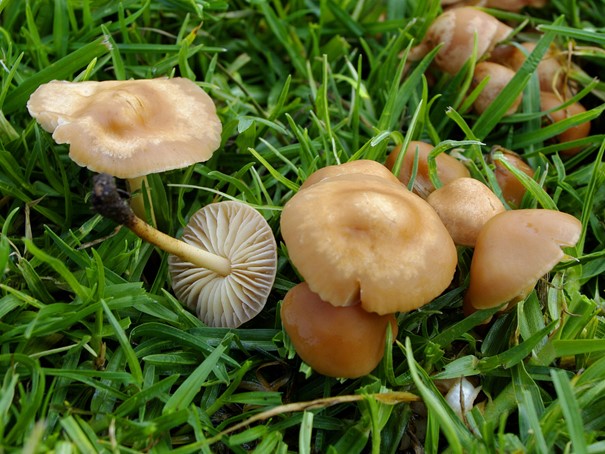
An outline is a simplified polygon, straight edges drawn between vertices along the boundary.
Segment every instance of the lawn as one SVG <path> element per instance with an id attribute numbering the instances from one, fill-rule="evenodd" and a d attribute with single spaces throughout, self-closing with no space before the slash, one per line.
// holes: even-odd
<path id="1" fill-rule="evenodd" d="M 605 0 L 552 0 L 544 7 L 511 12 L 485 9 L 513 28 L 513 40 L 536 42 L 535 49 L 497 99 L 481 114 L 470 106 L 482 87 L 472 85 L 476 54 L 454 75 L 438 70 L 434 61 L 437 49 L 417 58 L 414 50 L 442 10 L 439 2 L 418 0 L 0 0 L 0 453 L 193 452 L 322 453 L 468 452 L 605 453 L 605 322 L 602 297 L 605 266 L 605 120 Z M 509 168 L 526 192 L 516 208 L 560 210 L 581 221 L 580 239 L 521 302 L 502 314 L 491 308 L 465 316 L 463 307 L 474 248 L 458 246 L 455 277 L 440 295 L 418 310 L 397 313 L 397 334 L 388 329 L 384 358 L 370 374 L 348 379 L 326 377 L 302 362 L 282 326 L 280 308 L 287 291 L 304 280 L 290 260 L 280 229 L 281 211 L 311 173 L 323 167 L 364 159 L 384 163 L 390 151 L 415 139 L 437 144 L 436 152 L 456 156 L 474 177 L 504 200 L 489 153 L 497 146 L 519 153 L 535 172 L 531 177 Z M 209 161 L 149 176 L 147 204 L 160 231 L 179 237 L 191 214 L 210 203 L 225 200 L 243 201 L 263 215 L 277 240 L 277 275 L 264 310 L 238 328 L 208 327 L 177 299 L 171 287 L 168 254 L 92 210 L 93 172 L 71 161 L 67 144 L 58 144 L 27 111 L 26 102 L 39 86 L 56 79 L 69 81 L 144 79 L 168 76 L 191 79 L 213 98 L 222 126 L 221 144 Z M 552 44 L 563 57 L 566 81 L 575 88 L 570 102 L 581 102 L 586 112 L 549 125 L 541 108 L 536 66 Z M 464 376 L 477 395 L 460 416 L 444 397 Z M 553 140 L 567 128 L 586 121 L 593 123 L 590 134 L 571 143 Z M 504 114 L 521 92 L 524 99 L 513 115 Z M 437 187 L 442 185 L 430 160 L 430 178 Z"/>

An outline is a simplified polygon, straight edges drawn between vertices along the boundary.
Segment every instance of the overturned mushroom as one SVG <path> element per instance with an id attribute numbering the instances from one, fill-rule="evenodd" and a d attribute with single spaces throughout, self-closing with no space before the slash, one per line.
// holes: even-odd
<path id="1" fill-rule="evenodd" d="M 308 284 L 303 282 L 288 291 L 281 307 L 281 321 L 299 357 L 317 372 L 327 376 L 345 378 L 354 378 L 368 375 L 380 362 L 384 353 L 386 330 L 390 322 L 394 339 L 398 333 L 394 315 L 381 315 L 367 312 L 358 304 L 346 307 L 336 307 L 324 301 L 315 293 L 310 290 Z"/>
<path id="2" fill-rule="evenodd" d="M 211 326 L 236 327 L 249 320 L 260 312 L 265 304 L 276 275 L 277 259 L 276 243 L 270 228 L 260 213 L 241 202 L 221 202 L 208 205 L 194 214 L 185 230 L 182 241 L 158 231 L 137 217 L 129 206 L 118 194 L 113 178 L 106 174 L 98 174 L 94 179 L 92 203 L 97 212 L 132 230 L 135 234 L 169 253 L 169 266 L 176 296 L 197 312 L 199 318 Z"/>
<path id="3" fill-rule="evenodd" d="M 429 302 L 447 288 L 453 277 L 457 262 L 456 249 L 450 236 L 435 212 L 426 202 L 399 184 L 377 176 L 358 174 L 346 174 L 325 179 L 295 194 L 284 206 L 281 218 L 281 231 L 291 260 L 313 292 L 319 293 L 320 298 L 336 306 L 354 305 L 360 300 L 365 310 L 382 314 L 413 310 Z"/>
<path id="4" fill-rule="evenodd" d="M 222 127 L 212 100 L 197 84 L 186 78 L 160 78 L 147 80 L 69 82 L 65 81 L 54 81 L 41 85 L 31 96 L 27 104 L 30 113 L 58 144 L 70 144 L 69 156 L 78 164 L 96 172 L 102 172 L 128 180 L 130 192 L 139 190 L 145 175 L 185 167 L 195 163 L 208 160 L 220 144 Z M 137 215 L 142 216 L 141 198 L 135 207 Z"/>
<path id="5" fill-rule="evenodd" d="M 582 227 L 580 221 L 568 214 L 558 211 L 543 209 L 523 209 L 504 212 L 496 215 L 486 223 L 479 234 L 471 263 L 469 287 L 464 300 L 468 313 L 475 309 L 485 309 L 495 307 L 505 303 L 513 304 L 525 298 L 533 289 L 540 278 L 547 273 L 564 257 L 564 252 L 560 248 L 574 246 L 579 239 Z"/>

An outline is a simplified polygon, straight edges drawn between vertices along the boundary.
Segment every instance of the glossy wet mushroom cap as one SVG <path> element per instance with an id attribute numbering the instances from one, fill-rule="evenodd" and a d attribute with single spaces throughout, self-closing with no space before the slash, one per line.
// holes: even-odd
<path id="1" fill-rule="evenodd" d="M 479 234 L 471 263 L 469 288 L 465 296 L 465 304 L 475 309 L 487 309 L 506 303 L 512 304 L 526 297 L 533 289 L 539 279 L 547 273 L 565 256 L 561 248 L 575 245 L 579 238 L 582 227 L 580 221 L 568 214 L 558 211 L 543 209 L 523 209 L 503 212 L 495 216 L 487 222 Z"/>
<path id="2" fill-rule="evenodd" d="M 70 144 L 70 156 L 76 163 L 97 172 L 103 172 L 121 178 L 134 178 L 152 173 L 175 169 L 208 160 L 220 144 L 222 127 L 212 100 L 197 84 L 186 78 L 160 78 L 146 80 L 69 82 L 65 81 L 54 81 L 41 85 L 31 96 L 27 104 L 30 113 L 46 131 L 50 132 L 56 142 Z"/>
<path id="3" fill-rule="evenodd" d="M 423 200 L 397 183 L 378 177 L 359 174 L 349 174 L 325 179 L 295 194 L 284 206 L 281 218 L 281 231 L 292 263 L 314 291 L 324 300 L 335 306 L 355 305 L 360 299 L 365 310 L 382 314 L 413 310 L 429 302 L 447 288 L 453 277 L 457 262 L 456 248 L 450 236 L 434 210 Z"/>
<path id="4" fill-rule="evenodd" d="M 207 205 L 192 215 L 182 235 L 182 241 L 200 247 L 209 252 L 228 259 L 230 263 L 230 273 L 224 276 L 210 270 L 196 266 L 173 255 L 169 256 L 169 269 L 174 291 L 178 299 L 195 311 L 200 319 L 210 326 L 225 327 L 237 327 L 254 317 L 263 309 L 275 279 L 277 264 L 277 252 L 275 239 L 272 230 L 260 213 L 245 203 L 234 201 L 225 201 Z"/>
<path id="5" fill-rule="evenodd" d="M 318 373 L 331 377 L 348 378 L 356 378 L 369 374 L 380 362 L 384 353 L 387 327 L 390 322 L 394 340 L 397 334 L 396 320 L 393 315 L 380 315 L 364 311 L 360 304 L 346 307 L 335 307 L 324 301 L 303 282 L 290 289 L 284 298 L 281 308 L 281 319 L 285 330 L 299 356 Z"/>

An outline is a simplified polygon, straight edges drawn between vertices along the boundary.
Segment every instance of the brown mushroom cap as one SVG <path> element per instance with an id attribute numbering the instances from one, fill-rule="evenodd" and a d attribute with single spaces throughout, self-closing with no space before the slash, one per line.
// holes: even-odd
<path id="1" fill-rule="evenodd" d="M 281 317 L 282 323 L 298 355 L 317 372 L 327 376 L 345 378 L 356 378 L 369 374 L 381 362 L 384 352 L 387 324 L 391 323 L 394 339 L 397 334 L 397 327 L 395 318 L 392 314 L 382 315 L 367 312 L 358 304 L 347 307 L 335 307 L 324 301 L 303 282 L 290 289 L 284 298 L 281 308 Z"/>
<path id="2" fill-rule="evenodd" d="M 498 213 L 505 211 L 505 207 L 495 194 L 484 183 L 472 178 L 459 178 L 436 190 L 429 195 L 427 202 L 434 208 L 457 245 L 474 247 L 478 236 L 481 229 L 486 222 Z"/>
<path id="3" fill-rule="evenodd" d="M 356 174 L 373 175 L 379 177 L 384 178 L 398 184 L 398 179 L 391 172 L 378 162 L 371 160 L 366 160 L 362 159 L 348 162 L 337 165 L 332 165 L 321 168 L 312 173 L 304 182 L 298 190 L 302 190 L 327 178 L 348 174 Z"/>
<path id="4" fill-rule="evenodd" d="M 401 182 L 407 186 L 411 178 L 416 152 L 418 153 L 417 166 L 417 172 L 412 191 L 425 199 L 435 188 L 430 180 L 428 164 L 428 159 L 429 153 L 435 148 L 427 143 L 419 141 L 410 141 L 402 162 L 398 177 Z M 469 177 L 470 173 L 463 163 L 462 163 L 455 158 L 445 153 L 441 153 L 436 156 L 435 161 L 438 176 L 442 184 L 446 184 L 454 179 L 464 177 Z M 399 145 L 389 154 L 385 163 L 386 167 L 392 171 L 398 156 L 401 151 L 401 146 Z"/>
<path id="5" fill-rule="evenodd" d="M 502 164 L 501 160 L 505 160 L 513 166 L 533 178 L 534 174 L 534 170 L 517 154 L 512 151 L 499 147 L 494 147 L 490 153 L 490 159 L 494 164 L 494 173 L 499 186 L 502 192 L 502 196 L 506 202 L 517 208 L 521 205 L 526 189 L 520 181 Z M 499 159 L 493 159 L 493 153 L 500 152 L 502 157 Z"/>
<path id="6" fill-rule="evenodd" d="M 175 169 L 208 160 L 220 144 L 222 127 L 212 100 L 202 89 L 189 79 L 179 78 L 168 79 L 161 78 L 147 80 L 70 82 L 64 81 L 54 81 L 40 86 L 30 97 L 27 106 L 30 113 L 46 131 L 51 132 L 56 143 L 70 143 L 70 157 L 77 163 L 97 172 L 104 172 L 120 178 L 133 178 L 157 172 Z"/>
<path id="7" fill-rule="evenodd" d="M 231 272 L 224 276 L 205 268 L 196 267 L 174 255 L 169 255 L 169 267 L 174 291 L 178 299 L 195 311 L 200 319 L 210 326 L 237 327 L 257 315 L 263 309 L 275 278 L 277 266 L 277 252 L 275 239 L 272 230 L 259 212 L 244 203 L 233 201 L 226 201 L 207 205 L 193 215 L 184 230 L 182 238 L 184 242 L 198 246 L 211 253 L 227 258 L 231 263 Z"/>
<path id="8" fill-rule="evenodd" d="M 473 107 L 476 113 L 481 114 L 493 103 L 495 99 L 502 91 L 515 75 L 515 71 L 507 67 L 497 63 L 485 61 L 477 64 L 473 75 L 472 86 L 474 87 L 480 84 L 484 79 L 489 78 L 482 90 L 473 103 Z M 515 113 L 522 101 L 522 94 L 520 94 L 513 102 L 504 115 L 511 115 Z"/>
<path id="9" fill-rule="evenodd" d="M 475 34 L 477 38 L 477 60 L 481 57 L 511 33 L 512 29 L 489 14 L 472 7 L 457 7 L 448 10 L 436 18 L 429 28 L 424 41 L 432 48 L 443 42 L 443 44 L 436 56 L 434 61 L 441 70 L 455 75 L 472 55 L 475 43 Z"/>
<path id="10" fill-rule="evenodd" d="M 426 202 L 401 185 L 379 177 L 359 174 L 350 174 L 325 179 L 297 193 L 284 206 L 281 218 L 281 230 L 291 261 L 311 287 L 324 300 L 335 306 L 350 306 L 360 300 L 365 310 L 382 314 L 413 310 L 429 302 L 447 288 L 453 277 L 457 262 L 456 248 L 450 236 L 435 212 Z"/>
<path id="11" fill-rule="evenodd" d="M 587 121 L 571 127 L 556 136 L 556 140 L 560 143 L 563 143 L 583 138 L 589 135 L 591 127 L 591 122 Z M 555 123 L 566 119 L 572 116 L 586 112 L 586 110 L 579 102 L 575 102 L 565 108 L 554 111 L 548 114 L 548 118 L 550 122 Z M 541 111 L 545 111 L 553 109 L 564 103 L 556 94 L 548 92 L 540 92 Z M 575 155 L 582 150 L 582 147 L 574 147 L 563 150 L 562 154 L 569 156 Z"/>
<path id="12" fill-rule="evenodd" d="M 478 237 L 470 268 L 470 283 L 464 302 L 476 309 L 484 309 L 494 307 L 504 303 L 519 301 L 528 295 L 541 277 L 550 271 L 565 256 L 561 248 L 575 245 L 580 236 L 582 225 L 576 218 L 566 213 L 544 209 L 524 209 L 504 212 L 496 215 L 485 224 Z"/>

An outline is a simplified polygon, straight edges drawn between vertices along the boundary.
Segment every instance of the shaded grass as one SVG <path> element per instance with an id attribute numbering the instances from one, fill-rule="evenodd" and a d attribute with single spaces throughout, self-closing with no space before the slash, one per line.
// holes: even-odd
<path id="1" fill-rule="evenodd" d="M 519 113 L 503 119 L 506 103 L 498 103 L 479 118 L 466 111 L 464 98 L 469 72 L 452 77 L 433 72 L 430 55 L 408 68 L 404 57 L 440 10 L 436 2 L 253 1 L 161 1 L 83 2 L 1 1 L 0 169 L 0 446 L 7 452 L 83 451 L 270 452 L 394 452 L 422 445 L 427 452 L 548 452 L 557 451 L 600 452 L 604 429 L 605 330 L 601 297 L 605 261 L 602 84 L 592 78 L 603 78 L 604 2 L 554 2 L 549 8 L 520 15 L 499 15 L 543 30 L 543 40 L 501 97 L 504 101 L 521 92 L 530 95 Z M 38 85 L 52 79 L 96 80 L 181 76 L 195 79 L 215 98 L 224 127 L 222 147 L 209 162 L 149 179 L 160 228 L 177 235 L 191 213 L 213 200 L 240 199 L 261 210 L 279 239 L 279 211 L 310 173 L 327 165 L 363 158 L 382 161 L 392 146 L 421 138 L 440 145 L 436 153 L 458 148 L 474 175 L 498 192 L 492 170 L 482 155 L 497 143 L 525 155 L 539 173 L 534 181 L 517 175 L 529 190 L 523 205 L 556 208 L 576 216 L 583 221 L 583 238 L 568 262 L 559 265 L 524 302 L 486 327 L 479 327 L 487 312 L 464 318 L 460 309 L 472 253 L 460 249 L 459 271 L 450 289 L 423 309 L 398 316 L 399 333 L 376 372 L 358 380 L 336 380 L 319 376 L 299 361 L 281 328 L 278 306 L 288 288 L 300 281 L 282 244 L 277 282 L 264 312 L 243 328 L 234 330 L 207 328 L 172 297 L 164 254 L 89 211 L 90 173 L 68 160 L 67 147 L 59 145 L 32 120 L 24 107 L 29 95 Z M 567 123 L 592 118 L 594 135 L 582 142 L 587 150 L 571 160 L 557 154 L 567 146 L 549 142 L 566 124 L 543 126 L 532 99 L 532 73 L 550 41 L 577 46 L 578 80 L 585 88 L 577 97 L 589 107 L 588 113 Z M 482 386 L 481 403 L 461 421 L 445 403 L 433 380 L 468 376 Z M 234 433 L 225 433 L 231 427 L 283 405 L 320 399 L 337 398 L 338 404 L 275 414 Z M 407 390 L 422 397 L 425 408 L 409 402 L 385 403 L 368 395 Z M 426 438 L 418 437 L 426 422 Z"/>

